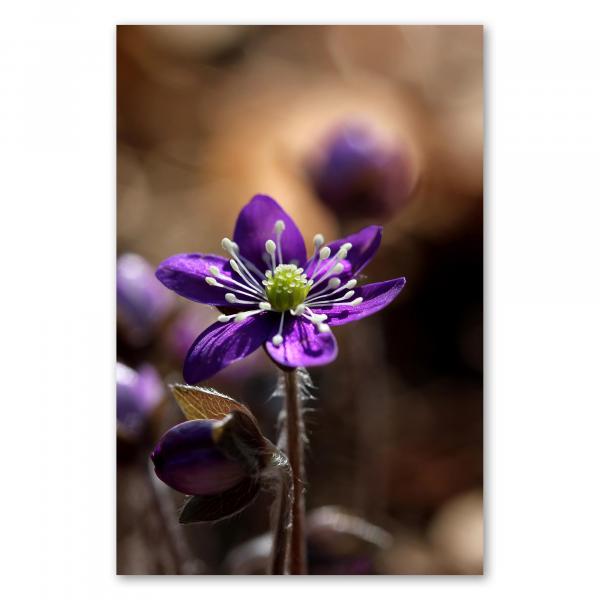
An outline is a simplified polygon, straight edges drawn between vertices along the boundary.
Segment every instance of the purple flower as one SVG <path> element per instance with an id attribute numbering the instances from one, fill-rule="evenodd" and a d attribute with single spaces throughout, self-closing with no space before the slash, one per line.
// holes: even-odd
<path id="1" fill-rule="evenodd" d="M 157 476 L 171 487 L 185 494 L 200 495 L 221 493 L 239 484 L 247 475 L 246 469 L 240 462 L 227 457 L 217 445 L 216 440 L 222 426 L 221 422 L 216 420 L 192 420 L 181 423 L 169 430 L 158 443 L 151 456 L 154 463 Z"/>
<path id="2" fill-rule="evenodd" d="M 160 377 L 154 368 L 146 364 L 136 371 L 118 362 L 116 368 L 117 396 L 117 418 L 118 430 L 126 436 L 134 438 L 142 434 L 148 420 L 163 398 L 164 390 Z"/>
<path id="3" fill-rule="evenodd" d="M 303 238 L 294 222 L 272 197 L 257 194 L 242 210 L 237 220 L 232 241 L 226 237 L 222 243 L 230 258 L 206 254 L 178 254 L 164 261 L 157 270 L 157 277 L 164 285 L 187 299 L 217 307 L 224 313 L 195 340 L 186 357 L 183 372 L 186 382 L 194 383 L 210 377 L 231 363 L 247 356 L 263 345 L 269 356 L 283 368 L 307 367 L 326 364 L 336 359 L 337 347 L 331 328 L 366 317 L 384 308 L 398 295 L 405 283 L 405 278 L 359 286 L 357 276 L 373 257 L 381 242 L 381 227 L 369 226 L 346 238 L 325 244 L 322 234 L 314 235 L 314 253 L 308 259 Z"/>
<path id="4" fill-rule="evenodd" d="M 404 205 L 414 187 L 415 177 L 413 165 L 407 148 L 399 144 L 392 146 L 382 141 L 370 128 L 358 123 L 349 123 L 336 129 L 329 137 L 318 155 L 312 158 L 308 167 L 309 177 L 319 199 L 338 215 L 344 217 L 369 217 L 389 215 Z"/>
<path id="5" fill-rule="evenodd" d="M 137 345 L 142 345 L 148 342 L 158 326 L 169 313 L 173 306 L 173 298 L 156 281 L 153 268 L 144 258 L 135 254 L 123 254 L 117 261 L 116 279 L 117 291 L 117 315 L 119 323 L 124 329 L 130 341 Z"/>
<path id="6" fill-rule="evenodd" d="M 187 501 L 180 516 L 180 522 L 185 523 L 219 520 L 240 511 L 254 499 L 265 482 L 265 473 L 270 472 L 271 461 L 275 455 L 278 461 L 283 460 L 281 453 L 263 436 L 252 413 L 243 405 L 228 397 L 211 390 L 176 384 L 172 389 L 178 403 L 189 420 L 169 429 L 158 442 L 151 455 L 157 477 L 177 491 L 191 496 Z"/>

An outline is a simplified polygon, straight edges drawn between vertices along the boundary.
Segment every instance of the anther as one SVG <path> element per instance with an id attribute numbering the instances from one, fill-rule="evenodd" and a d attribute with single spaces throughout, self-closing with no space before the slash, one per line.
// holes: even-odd
<path id="1" fill-rule="evenodd" d="M 275 253 L 276 249 L 276 245 L 274 241 L 272 240 L 267 240 L 265 244 L 265 246 L 266 250 L 269 255 L 273 255 Z"/>
<path id="2" fill-rule="evenodd" d="M 346 242 L 341 246 L 341 250 L 343 250 L 346 252 L 348 252 L 352 247 L 352 243 L 348 242 Z"/>
<path id="3" fill-rule="evenodd" d="M 313 239 L 313 242 L 316 249 L 318 249 L 323 245 L 324 241 L 324 236 L 321 234 L 316 234 Z"/>
<path id="4" fill-rule="evenodd" d="M 331 331 L 331 329 L 328 325 L 323 323 L 319 323 L 318 325 L 318 329 L 320 333 L 326 333 Z"/>
<path id="5" fill-rule="evenodd" d="M 356 306 L 362 303 L 363 302 L 363 298 L 361 297 L 356 298 L 356 299 L 349 303 L 352 306 Z"/>
<path id="6" fill-rule="evenodd" d="M 234 303 L 237 302 L 238 299 L 236 297 L 233 293 L 226 293 L 225 296 L 226 301 L 230 303 Z"/>
<path id="7" fill-rule="evenodd" d="M 239 264 L 234 259 L 230 259 L 230 264 L 233 270 L 237 273 L 241 275 L 241 270 Z"/>
<path id="8" fill-rule="evenodd" d="M 210 266 L 209 269 L 210 273 L 216 277 L 218 277 L 220 276 L 220 272 L 218 268 L 215 266 Z"/>
<path id="9" fill-rule="evenodd" d="M 344 265 L 341 263 L 337 263 L 332 270 L 332 273 L 335 274 L 340 274 L 344 269 Z"/>
<path id="10" fill-rule="evenodd" d="M 283 339 L 282 335 L 278 334 L 272 338 L 272 341 L 273 345 L 278 346 L 282 344 L 283 340 Z"/>
<path id="11" fill-rule="evenodd" d="M 357 282 L 357 280 L 355 279 L 350 279 L 345 285 L 346 288 L 348 289 L 352 289 L 356 286 Z"/>
<path id="12" fill-rule="evenodd" d="M 337 288 L 341 284 L 341 280 L 337 277 L 333 277 L 329 279 L 328 284 L 328 288 L 333 289 Z"/>
<path id="13" fill-rule="evenodd" d="M 277 220 L 274 227 L 276 233 L 279 234 L 285 230 L 285 222 L 282 220 Z"/>
<path id="14" fill-rule="evenodd" d="M 228 315 L 220 315 L 217 319 L 219 322 L 224 323 L 229 321 L 230 319 L 231 321 L 232 316 Z"/>
<path id="15" fill-rule="evenodd" d="M 224 250 L 228 251 L 226 252 L 230 252 L 233 248 L 233 242 L 228 238 L 223 238 L 221 244 Z"/>
<path id="16" fill-rule="evenodd" d="M 206 277 L 205 280 L 206 283 L 211 286 L 222 287 L 224 287 L 219 283 L 218 283 L 214 277 Z"/>
<path id="17" fill-rule="evenodd" d="M 271 304 L 268 302 L 260 302 L 259 304 L 259 308 L 262 310 L 271 310 Z"/>
<path id="18" fill-rule="evenodd" d="M 319 256 L 320 260 L 325 260 L 330 257 L 331 251 L 331 250 L 328 246 L 321 248 L 319 252 Z"/>

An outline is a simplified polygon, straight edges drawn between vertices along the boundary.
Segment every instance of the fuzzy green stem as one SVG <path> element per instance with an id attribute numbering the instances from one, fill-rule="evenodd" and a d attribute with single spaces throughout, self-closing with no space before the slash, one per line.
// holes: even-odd
<path id="1" fill-rule="evenodd" d="M 293 484 L 292 503 L 292 525 L 289 550 L 289 570 L 290 574 L 302 575 L 307 573 L 306 560 L 304 485 L 304 424 L 298 389 L 298 379 L 297 370 L 284 371 L 286 406 L 287 455 L 291 467 Z"/>

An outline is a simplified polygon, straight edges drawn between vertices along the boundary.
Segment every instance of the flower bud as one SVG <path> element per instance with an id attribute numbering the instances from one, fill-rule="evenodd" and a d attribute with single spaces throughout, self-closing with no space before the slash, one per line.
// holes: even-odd
<path id="1" fill-rule="evenodd" d="M 116 279 L 117 291 L 117 320 L 127 339 L 133 345 L 140 346 L 148 343 L 156 330 L 172 309 L 174 302 L 170 293 L 155 277 L 154 270 L 144 258 L 135 254 L 124 254 L 117 261 Z"/>
<path id="2" fill-rule="evenodd" d="M 378 137 L 368 128 L 358 123 L 348 123 L 336 129 L 323 145 L 319 153 L 310 159 L 308 169 L 309 177 L 315 192 L 319 199 L 341 218 L 389 216 L 404 206 L 414 188 L 415 176 L 413 164 L 407 147 L 401 144 L 391 145 Z"/>
<path id="3" fill-rule="evenodd" d="M 234 487 L 250 474 L 246 466 L 241 461 L 229 458 L 217 444 L 223 422 L 214 420 L 192 420 L 180 424 L 172 428 L 161 438 L 151 456 L 154 463 L 157 476 L 170 487 L 185 494 L 196 495 L 218 494 Z"/>
<path id="4" fill-rule="evenodd" d="M 159 376 L 155 369 L 149 365 L 144 365 L 137 371 L 117 362 L 116 369 L 117 397 L 117 417 L 118 431 L 127 437 L 133 439 L 141 435 L 147 425 L 149 419 L 162 400 L 164 393 L 163 385 Z"/>

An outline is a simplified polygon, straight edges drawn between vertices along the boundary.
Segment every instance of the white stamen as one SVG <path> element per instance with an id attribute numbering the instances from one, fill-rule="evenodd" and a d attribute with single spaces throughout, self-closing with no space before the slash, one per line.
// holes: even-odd
<path id="1" fill-rule="evenodd" d="M 357 284 L 357 280 L 355 279 L 351 279 L 345 284 L 345 288 L 349 289 L 353 289 L 356 285 Z"/>
<path id="2" fill-rule="evenodd" d="M 341 281 L 340 279 L 336 277 L 332 277 L 328 282 L 328 288 L 333 289 L 339 287 L 341 283 Z"/>
<path id="3" fill-rule="evenodd" d="M 363 297 L 359 297 L 349 303 L 352 306 L 356 306 L 362 303 L 363 301 Z"/>
<path id="4" fill-rule="evenodd" d="M 236 322 L 240 322 L 244 320 L 248 317 L 259 313 L 262 312 L 260 309 L 258 310 L 254 310 L 237 313 L 234 317 L 234 321 Z"/>
<path id="5" fill-rule="evenodd" d="M 319 252 L 319 258 L 320 260 L 324 260 L 328 259 L 331 253 L 331 249 L 329 247 L 325 246 L 326 247 L 321 248 Z"/>
<path id="6" fill-rule="evenodd" d="M 215 286 L 230 290 L 237 293 L 257 299 L 259 301 L 264 298 L 264 290 L 258 290 L 254 287 L 250 287 L 225 275 L 221 274 L 220 279 L 233 285 L 233 287 L 216 282 L 215 278 L 210 278 L 214 283 L 206 282 L 210 285 L 215 285 Z"/>
<path id="7" fill-rule="evenodd" d="M 282 233 L 285 229 L 285 224 L 283 220 L 278 220 L 275 224 L 274 229 L 276 234 L 277 256 L 279 264 L 283 264 L 282 253 L 282 246 L 281 241 Z"/>
<path id="8" fill-rule="evenodd" d="M 336 257 L 338 259 L 343 260 L 345 259 L 347 255 L 347 251 L 343 249 L 341 249 L 337 252 Z"/>
<path id="9" fill-rule="evenodd" d="M 276 245 L 274 241 L 270 239 L 266 241 L 265 246 L 267 253 L 271 256 L 275 253 L 276 249 Z"/>
<path id="10" fill-rule="evenodd" d="M 340 274 L 344 269 L 344 265 L 341 263 L 337 263 L 333 268 L 331 271 L 334 274 Z"/>
<path id="11" fill-rule="evenodd" d="M 267 311 L 272 309 L 271 304 L 268 302 L 261 302 L 259 303 L 259 307 L 261 310 L 265 310 Z"/>
<path id="12" fill-rule="evenodd" d="M 239 274 L 242 279 L 252 288 L 257 292 L 262 293 L 262 291 L 258 282 L 245 265 L 242 259 L 238 256 L 239 246 L 228 238 L 223 238 L 222 243 L 223 248 L 232 256 L 232 260 L 236 261 L 236 267 L 230 262 L 230 263 L 235 272 Z M 258 274 L 260 278 L 262 275 Z"/>
<path id="13" fill-rule="evenodd" d="M 222 284 L 218 283 L 214 277 L 206 277 L 205 280 L 206 283 L 211 286 L 220 287 L 224 287 Z"/>
<path id="14" fill-rule="evenodd" d="M 230 259 L 230 266 L 240 277 L 249 287 L 246 289 L 252 289 L 256 293 L 260 295 L 264 295 L 264 291 L 256 280 L 249 272 L 245 266 L 241 263 L 235 254 L 233 254 L 234 258 Z"/>
<path id="15" fill-rule="evenodd" d="M 318 329 L 320 333 L 326 333 L 331 331 L 331 329 L 328 325 L 324 324 L 320 323 L 322 324 L 318 324 Z"/>
<path id="16" fill-rule="evenodd" d="M 317 249 L 318 249 L 323 245 L 324 241 L 324 236 L 319 233 L 314 236 L 313 241 L 316 250 Z"/>
<path id="17" fill-rule="evenodd" d="M 230 321 L 236 315 L 220 315 L 217 319 L 219 322 L 224 323 Z"/>
<path id="18" fill-rule="evenodd" d="M 311 307 L 316 306 L 325 306 L 339 303 L 349 299 L 356 293 L 353 290 L 348 292 L 343 296 L 341 298 L 325 300 L 324 297 L 321 298 L 316 301 L 312 299 L 308 302 L 306 302 L 307 306 Z"/>
<path id="19" fill-rule="evenodd" d="M 235 294 L 231 293 L 226 293 L 225 296 L 226 301 L 230 303 L 234 303 L 237 302 L 238 299 L 236 298 Z"/>
<path id="20" fill-rule="evenodd" d="M 304 314 L 303 313 L 306 309 L 307 308 L 305 304 L 299 304 L 299 305 L 294 308 L 296 309 L 292 309 L 291 308 L 290 313 L 295 316 L 300 315 Z"/>
<path id="21" fill-rule="evenodd" d="M 210 272 L 213 276 L 218 277 L 220 276 L 220 272 L 218 268 L 215 266 L 210 266 L 209 269 Z"/>
<path id="22" fill-rule="evenodd" d="M 284 321 L 285 313 L 286 312 L 282 312 L 281 315 L 280 323 L 279 325 L 278 332 L 272 339 L 272 343 L 276 346 L 280 346 L 283 342 L 283 338 L 282 333 Z"/>
<path id="23" fill-rule="evenodd" d="M 341 250 L 343 250 L 346 252 L 347 252 L 353 247 L 352 243 L 348 242 L 346 242 L 341 246 Z"/>

